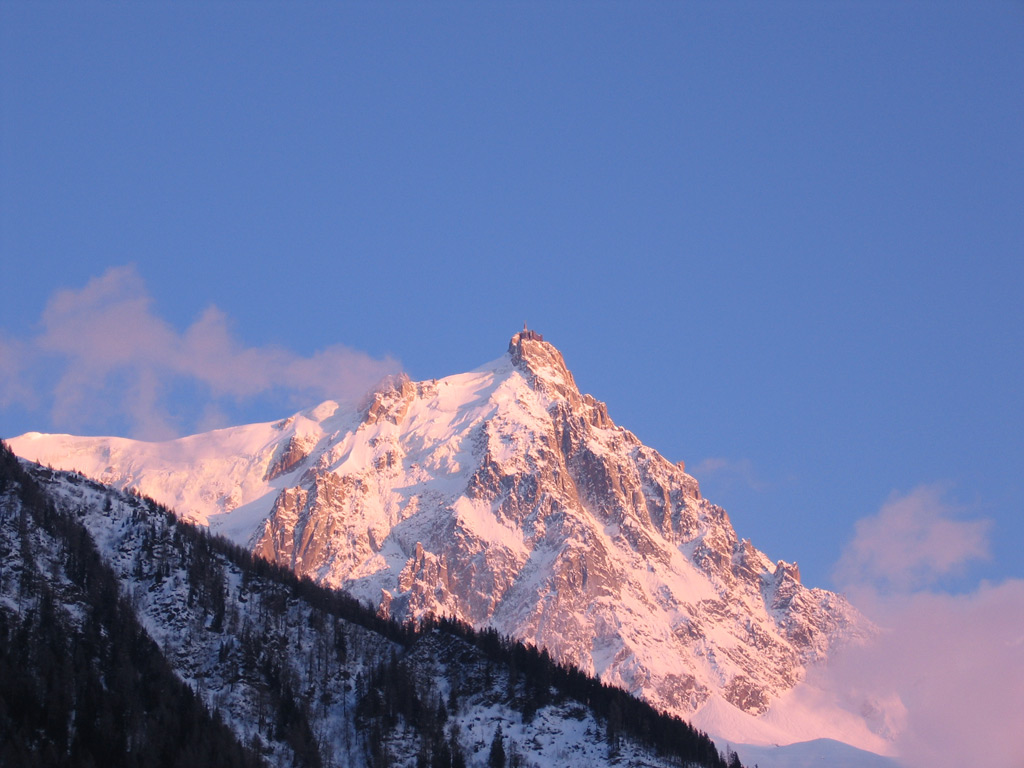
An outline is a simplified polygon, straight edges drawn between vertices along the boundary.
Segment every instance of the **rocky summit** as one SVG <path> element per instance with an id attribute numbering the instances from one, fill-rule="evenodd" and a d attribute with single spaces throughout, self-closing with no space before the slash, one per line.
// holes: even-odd
<path id="1" fill-rule="evenodd" d="M 386 381 L 362 403 L 342 406 L 331 401 L 278 422 L 237 427 L 162 443 L 143 443 L 124 439 L 28 434 L 9 443 L 20 456 L 59 468 L 75 469 L 104 483 L 141 492 L 268 558 L 326 585 L 340 587 L 400 620 L 444 615 L 519 638 L 685 718 L 712 704 L 759 716 L 840 644 L 869 635 L 873 629 L 840 595 L 802 586 L 797 565 L 773 560 L 736 534 L 725 511 L 702 497 L 697 480 L 613 422 L 604 404 L 578 389 L 561 353 L 534 331 L 514 334 L 503 357 L 472 372 L 419 383 L 401 375 Z"/>

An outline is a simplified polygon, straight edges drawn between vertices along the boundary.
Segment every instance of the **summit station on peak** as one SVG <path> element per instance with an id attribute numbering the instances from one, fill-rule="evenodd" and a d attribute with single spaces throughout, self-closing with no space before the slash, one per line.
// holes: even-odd
<path id="1" fill-rule="evenodd" d="M 278 422 L 244 426 L 157 444 L 110 438 L 28 435 L 10 441 L 13 450 L 25 458 L 82 473 L 119 488 L 134 488 L 266 557 L 324 584 L 342 588 L 401 620 L 445 615 L 546 648 L 559 661 L 571 663 L 727 739 L 779 743 L 826 737 L 882 752 L 887 745 L 855 716 L 803 718 L 778 712 L 811 665 L 824 661 L 837 646 L 869 637 L 874 628 L 839 595 L 801 585 L 795 567 L 773 560 L 736 534 L 725 511 L 702 497 L 697 480 L 611 420 L 603 403 L 579 391 L 559 349 L 526 327 L 511 337 L 506 356 L 475 371 L 423 382 L 395 376 L 357 408 L 328 403 Z"/>
<path id="2" fill-rule="evenodd" d="M 572 377 L 565 364 L 562 354 L 550 343 L 545 341 L 541 334 L 532 330 L 527 330 L 524 325 L 524 330 L 513 335 L 508 346 L 508 352 L 514 364 L 526 369 L 535 374 L 547 368 L 558 372 L 561 377 L 571 380 Z"/>

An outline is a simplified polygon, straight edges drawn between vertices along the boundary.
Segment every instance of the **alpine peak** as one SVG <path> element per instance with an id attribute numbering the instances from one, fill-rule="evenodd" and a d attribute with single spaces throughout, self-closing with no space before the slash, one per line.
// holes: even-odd
<path id="1" fill-rule="evenodd" d="M 508 352 L 514 365 L 522 372 L 527 374 L 537 388 L 553 390 L 552 394 L 571 399 L 580 395 L 572 374 L 568 369 L 561 353 L 554 345 L 545 341 L 542 335 L 536 331 L 527 329 L 524 323 L 524 330 L 513 335 L 509 343 Z"/>
<path id="2" fill-rule="evenodd" d="M 789 732 L 788 719 L 762 720 L 771 707 L 798 699 L 783 697 L 837 646 L 870 637 L 875 628 L 839 595 L 801 585 L 797 565 L 772 559 L 738 536 L 725 511 L 704 499 L 694 478 L 611 420 L 603 403 L 578 390 L 559 350 L 526 327 L 511 337 L 506 357 L 473 371 L 415 383 L 403 374 L 385 381 L 360 405 L 327 404 L 279 422 L 243 426 L 152 445 L 123 439 L 28 435 L 9 442 L 16 454 L 60 468 L 74 468 L 104 483 L 136 489 L 262 556 L 328 586 L 339 587 L 401 621 L 444 615 L 523 640 L 677 715 L 697 718 L 703 730 L 735 729 L 749 720 L 773 743 L 820 737 L 850 739 L 829 720 L 812 732 Z M 857 743 L 872 744 L 880 738 L 863 725 Z"/>

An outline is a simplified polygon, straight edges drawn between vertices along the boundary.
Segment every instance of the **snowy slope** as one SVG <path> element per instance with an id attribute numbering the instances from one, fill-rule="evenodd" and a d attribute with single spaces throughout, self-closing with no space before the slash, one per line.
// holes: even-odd
<path id="1" fill-rule="evenodd" d="M 819 739 L 778 747 L 755 746 L 740 744 L 729 744 L 728 749 L 736 752 L 744 764 L 764 768 L 820 768 L 824 766 L 831 768 L 897 768 L 900 764 L 895 759 L 858 749 L 842 742 L 830 739 Z"/>
<path id="2" fill-rule="evenodd" d="M 603 403 L 579 392 L 558 350 L 530 331 L 514 335 L 505 356 L 470 373 L 417 383 L 400 376 L 386 383 L 358 408 L 329 402 L 280 422 L 234 428 L 155 445 L 124 440 L 31 434 L 10 441 L 18 455 L 56 467 L 72 468 L 103 482 L 140 491 L 263 555 L 327 585 L 341 587 L 402 619 L 445 614 L 525 640 L 679 715 L 698 718 L 699 727 L 739 743 L 782 744 L 827 737 L 882 753 L 888 746 L 859 719 L 827 702 L 805 703 L 811 693 L 799 686 L 809 665 L 825 662 L 835 646 L 870 636 L 872 627 L 839 595 L 801 585 L 797 566 L 773 560 L 736 535 L 725 511 L 703 499 L 696 480 L 612 422 Z"/>
<path id="3" fill-rule="evenodd" d="M 362 624 L 349 618 L 352 608 L 339 610 L 335 596 L 301 586 L 234 554 L 175 521 L 149 501 L 127 496 L 76 477 L 27 466 L 19 473 L 0 460 L 0 575 L 0 630 L 18 629 L 20 642 L 37 614 L 58 611 L 67 626 L 87 625 L 103 606 L 90 601 L 80 585 L 99 579 L 98 566 L 110 573 L 125 610 L 132 610 L 175 673 L 247 745 L 273 766 L 316 766 L 449 764 L 431 757 L 443 749 L 458 750 L 469 768 L 482 768 L 499 727 L 506 751 L 520 768 L 538 768 L 554 763 L 579 768 L 617 764 L 668 768 L 681 762 L 619 729 L 613 744 L 605 722 L 591 708 L 554 686 L 526 713 L 524 704 L 536 683 L 522 670 L 511 680 L 509 668 L 458 636 L 435 629 L 416 638 L 391 636 L 402 631 L 362 610 Z M 725 764 L 705 738 L 695 735 L 696 750 L 710 753 L 689 765 L 725 768 Z M 100 560 L 84 572 L 82 552 L 95 545 Z M 56 745 L 35 739 L 29 756 L 44 756 Z M 388 688 L 403 685 L 401 701 L 388 700 Z M 158 702 L 129 700 L 129 706 L 158 708 Z M 69 707 L 73 718 L 90 717 Z M 107 606 L 118 596 L 104 593 Z"/>

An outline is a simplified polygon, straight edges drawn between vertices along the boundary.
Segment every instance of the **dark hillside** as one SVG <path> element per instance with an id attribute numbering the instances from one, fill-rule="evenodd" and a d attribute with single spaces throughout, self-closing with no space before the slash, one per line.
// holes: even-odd
<path id="1" fill-rule="evenodd" d="M 245 768 L 264 764 L 255 753 L 239 744 L 233 732 L 178 679 L 158 648 L 137 621 L 131 606 L 120 596 L 118 580 L 102 560 L 85 528 L 70 516 L 58 512 L 44 490 L 21 467 L 5 447 L 0 452 L 0 516 L 3 520 L 0 576 L 0 765 L 21 768 L 32 766 L 116 766 L 163 767 L 215 765 Z"/>
<path id="2" fill-rule="evenodd" d="M 495 762 L 517 768 L 541 765 L 557 734 L 586 725 L 586 744 L 559 742 L 556 747 L 590 763 L 613 765 L 639 760 L 654 766 L 729 766 L 705 735 L 629 695 L 494 632 L 439 618 L 415 627 L 387 620 L 346 594 L 323 588 L 181 520 L 151 500 L 122 494 L 78 476 L 20 463 L 4 446 L 0 449 L 0 765 L 250 766 L 264 764 L 302 766 L 392 765 L 457 768 Z"/>

